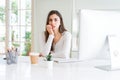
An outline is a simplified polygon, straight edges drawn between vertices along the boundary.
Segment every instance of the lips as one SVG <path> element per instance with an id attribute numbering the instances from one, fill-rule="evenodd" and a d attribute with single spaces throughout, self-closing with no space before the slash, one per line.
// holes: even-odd
<path id="1" fill-rule="evenodd" d="M 56 28 L 54 27 L 56 26 L 52 26 L 52 29 Z"/>

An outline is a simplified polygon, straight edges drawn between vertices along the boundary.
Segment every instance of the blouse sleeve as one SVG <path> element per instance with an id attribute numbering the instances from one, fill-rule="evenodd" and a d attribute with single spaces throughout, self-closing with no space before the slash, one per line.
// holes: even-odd
<path id="1" fill-rule="evenodd" d="M 49 54 L 52 44 L 54 37 L 53 35 L 49 35 L 47 42 L 44 41 L 42 48 L 41 54 L 42 53 L 44 55 L 45 55 Z"/>
<path id="2" fill-rule="evenodd" d="M 62 47 L 60 51 L 55 53 L 53 51 L 53 57 L 63 58 L 68 59 L 70 57 L 70 53 L 71 43 L 71 33 L 67 32 L 66 32 L 63 37 L 64 39 L 62 40 L 64 40 L 62 44 L 61 42 L 62 46 Z"/>

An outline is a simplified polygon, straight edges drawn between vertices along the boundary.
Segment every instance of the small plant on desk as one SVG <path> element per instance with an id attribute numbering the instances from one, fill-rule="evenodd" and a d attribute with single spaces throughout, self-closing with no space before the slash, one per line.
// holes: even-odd
<path id="1" fill-rule="evenodd" d="M 53 67 L 53 65 L 52 54 L 50 53 L 46 56 L 45 60 L 45 64 L 46 62 L 45 67 L 46 67 L 50 69 L 54 68 Z"/>
<path id="2" fill-rule="evenodd" d="M 50 52 L 46 57 L 47 62 L 48 61 L 52 61 L 52 54 Z"/>

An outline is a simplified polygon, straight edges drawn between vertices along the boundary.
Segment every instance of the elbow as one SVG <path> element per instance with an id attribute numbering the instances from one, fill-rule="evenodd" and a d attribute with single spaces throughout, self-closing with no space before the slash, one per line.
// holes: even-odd
<path id="1" fill-rule="evenodd" d="M 69 55 L 65 55 L 64 53 L 63 58 L 65 59 L 69 59 L 70 58 Z"/>
<path id="2" fill-rule="evenodd" d="M 58 58 L 69 59 L 70 58 L 69 55 L 65 54 L 54 54 L 53 57 Z"/>
<path id="3" fill-rule="evenodd" d="M 62 53 L 58 56 L 64 59 L 69 59 L 69 55 L 64 53 Z"/>

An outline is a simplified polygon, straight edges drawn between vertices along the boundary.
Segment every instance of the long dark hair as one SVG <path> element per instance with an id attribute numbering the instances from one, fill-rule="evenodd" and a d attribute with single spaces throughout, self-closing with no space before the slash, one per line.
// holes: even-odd
<path id="1" fill-rule="evenodd" d="M 46 24 L 47 26 L 49 23 L 49 17 L 54 14 L 56 14 L 60 19 L 60 21 L 59 32 L 62 33 L 65 31 L 67 31 L 64 26 L 62 15 L 56 10 L 51 10 L 48 14 Z M 45 35 L 45 41 L 47 42 L 49 35 L 49 34 L 46 28 Z M 53 43 L 51 49 L 52 51 L 53 49 Z"/>

